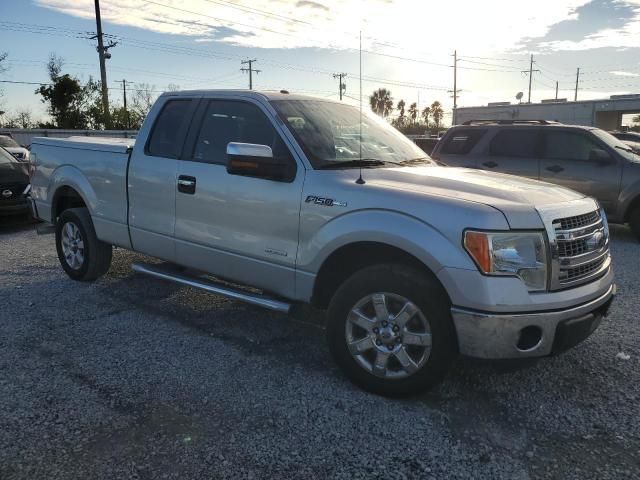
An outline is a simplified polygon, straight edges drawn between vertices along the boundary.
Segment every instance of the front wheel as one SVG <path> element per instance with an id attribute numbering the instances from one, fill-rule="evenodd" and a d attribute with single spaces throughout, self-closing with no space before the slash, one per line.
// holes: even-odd
<path id="1" fill-rule="evenodd" d="M 640 242 L 640 204 L 637 204 L 631 212 L 629 216 L 629 224 L 633 232 L 636 236 Z"/>
<path id="2" fill-rule="evenodd" d="M 56 225 L 56 246 L 58 257 L 62 267 L 70 278 L 81 281 L 89 281 L 94 280 L 106 273 L 109 269 L 112 257 L 112 246 L 101 241 L 97 238 L 91 218 L 86 208 L 74 208 L 63 211 Z"/>
<path id="3" fill-rule="evenodd" d="M 352 381 L 368 391 L 389 396 L 406 396 L 426 390 L 440 382 L 448 370 L 457 352 L 455 332 L 450 313 L 450 303 L 446 292 L 432 275 L 401 265 L 380 265 L 366 268 L 354 274 L 338 289 L 329 306 L 327 331 L 329 346 L 335 361 Z"/>

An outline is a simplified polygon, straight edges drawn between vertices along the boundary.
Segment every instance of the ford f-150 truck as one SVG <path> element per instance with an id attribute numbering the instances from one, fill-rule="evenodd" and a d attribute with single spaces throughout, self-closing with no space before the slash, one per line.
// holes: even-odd
<path id="1" fill-rule="evenodd" d="M 60 139 L 38 138 L 33 141 L 32 207 L 37 218 L 55 225 L 55 242 L 62 267 L 73 280 L 92 281 L 108 271 L 114 246 L 139 252 L 165 261 L 159 264 L 134 263 L 136 272 L 194 287 L 286 313 L 294 303 L 309 303 L 326 311 L 328 345 L 335 360 L 350 379 L 369 391 L 390 395 L 405 395 L 424 390 L 441 380 L 457 354 L 493 359 L 549 356 L 573 346 L 592 334 L 607 311 L 615 293 L 606 216 L 595 200 L 562 187 L 508 175 L 436 165 L 427 155 L 382 119 L 342 103 L 290 94 L 246 91 L 187 91 L 162 94 L 152 109 L 135 140 L 83 138 Z"/>

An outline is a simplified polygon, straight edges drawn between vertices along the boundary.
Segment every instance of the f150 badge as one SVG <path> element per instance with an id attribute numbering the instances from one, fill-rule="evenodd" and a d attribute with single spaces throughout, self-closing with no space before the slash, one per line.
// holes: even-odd
<path id="1" fill-rule="evenodd" d="M 318 205 L 332 207 L 332 206 L 341 207 L 346 207 L 348 202 L 343 202 L 335 200 L 330 198 L 321 197 L 310 195 L 306 197 L 305 203 L 312 203 Z"/>

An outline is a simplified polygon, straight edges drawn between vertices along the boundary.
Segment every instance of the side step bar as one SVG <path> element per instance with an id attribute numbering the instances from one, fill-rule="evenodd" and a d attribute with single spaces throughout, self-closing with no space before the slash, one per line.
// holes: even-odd
<path id="1" fill-rule="evenodd" d="M 153 277 L 171 281 L 179 284 L 188 286 L 203 290 L 212 293 L 282 313 L 289 313 L 292 304 L 274 298 L 263 295 L 255 294 L 230 287 L 226 285 L 220 284 L 206 278 L 190 276 L 176 271 L 164 265 L 154 265 L 142 263 L 133 263 L 132 268 L 135 272 L 142 273 Z"/>

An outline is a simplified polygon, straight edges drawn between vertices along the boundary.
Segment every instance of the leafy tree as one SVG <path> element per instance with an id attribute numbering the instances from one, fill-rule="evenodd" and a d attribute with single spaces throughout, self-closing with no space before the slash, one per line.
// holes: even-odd
<path id="1" fill-rule="evenodd" d="M 53 54 L 49 58 L 47 69 L 52 84 L 40 86 L 35 93 L 42 95 L 42 102 L 48 104 L 47 108 L 57 128 L 82 129 L 90 127 L 99 128 L 104 125 L 103 113 L 99 103 L 99 83 L 90 78 L 86 85 L 82 85 L 78 79 L 67 74 L 62 74 L 63 60 L 59 57 Z"/>
<path id="2" fill-rule="evenodd" d="M 434 121 L 436 129 L 440 129 L 440 124 L 444 115 L 444 111 L 439 101 L 434 101 L 431 106 L 430 108 L 432 117 Z"/>
<path id="3" fill-rule="evenodd" d="M 424 108 L 421 113 L 421 116 L 425 125 L 428 125 L 429 123 L 429 118 L 431 114 L 431 110 L 429 106 L 428 106 Z"/>
<path id="4" fill-rule="evenodd" d="M 369 100 L 372 111 L 381 116 L 386 118 L 390 114 L 393 109 L 393 99 L 391 95 L 391 91 L 385 88 L 380 88 L 374 92 L 369 98 Z"/>
<path id="5" fill-rule="evenodd" d="M 112 107 L 111 114 L 112 126 L 114 129 L 131 130 L 137 130 L 141 127 L 143 119 L 137 111 L 128 108 L 126 112 L 123 106 Z"/>
<path id="6" fill-rule="evenodd" d="M 418 115 L 418 110 L 416 101 L 410 105 L 408 110 L 409 118 L 411 119 L 411 123 L 414 124 L 416 123 Z"/>

